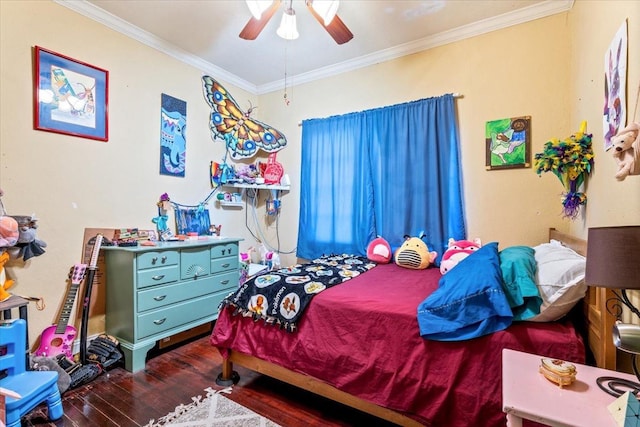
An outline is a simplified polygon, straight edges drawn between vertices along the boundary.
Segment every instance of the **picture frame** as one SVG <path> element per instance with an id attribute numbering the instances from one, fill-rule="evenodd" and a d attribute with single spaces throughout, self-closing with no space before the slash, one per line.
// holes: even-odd
<path id="1" fill-rule="evenodd" d="M 527 168 L 531 166 L 531 116 L 521 116 L 510 118 L 500 119 L 486 122 L 485 131 L 486 157 L 486 170 L 510 169 L 519 168 Z"/>
<path id="2" fill-rule="evenodd" d="M 35 45 L 34 102 L 34 129 L 102 141 L 108 141 L 108 94 L 109 72 L 103 69 Z"/>

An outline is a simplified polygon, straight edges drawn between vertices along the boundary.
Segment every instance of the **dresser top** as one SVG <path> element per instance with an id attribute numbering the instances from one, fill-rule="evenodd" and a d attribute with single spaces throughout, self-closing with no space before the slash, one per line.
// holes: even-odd
<path id="1" fill-rule="evenodd" d="M 219 244 L 236 243 L 244 239 L 238 238 L 207 236 L 199 236 L 198 239 L 188 239 L 181 241 L 172 241 L 162 242 L 158 241 L 152 246 L 143 245 L 133 246 L 102 246 L 101 249 L 109 251 L 117 250 L 121 251 L 136 252 L 154 251 L 160 249 L 180 249 L 197 247 L 208 246 Z"/>

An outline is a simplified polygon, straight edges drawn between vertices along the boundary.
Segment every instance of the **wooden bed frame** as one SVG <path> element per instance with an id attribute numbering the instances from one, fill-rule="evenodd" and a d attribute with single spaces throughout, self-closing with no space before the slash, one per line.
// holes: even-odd
<path id="1" fill-rule="evenodd" d="M 287 369 L 272 363 L 242 353 L 229 351 L 229 357 L 223 361 L 223 369 L 217 382 L 222 385 L 229 385 L 237 381 L 237 374 L 233 370 L 233 363 L 249 369 L 346 405 L 401 426 L 423 426 L 419 422 L 405 415 L 364 400 L 342 391 L 319 380 Z M 606 301 L 611 295 L 611 290 L 598 288 L 589 288 L 582 310 L 578 307 L 577 313 L 584 313 L 584 322 L 582 326 L 584 338 L 598 366 L 610 369 L 615 369 L 616 357 L 615 349 L 611 336 L 612 327 L 615 320 L 606 310 Z M 549 232 L 549 238 L 560 241 L 582 255 L 586 255 L 587 245 L 585 240 L 579 239 L 551 228 Z"/>

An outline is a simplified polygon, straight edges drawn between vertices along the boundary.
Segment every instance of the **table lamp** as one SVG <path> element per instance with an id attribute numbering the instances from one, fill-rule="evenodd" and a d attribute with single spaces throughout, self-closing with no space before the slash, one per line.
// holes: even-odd
<path id="1" fill-rule="evenodd" d="M 636 364 L 636 358 L 640 351 L 640 325 L 623 323 L 619 321 L 622 313 L 622 304 L 626 307 L 640 319 L 640 312 L 630 300 L 627 294 L 627 289 L 640 289 L 640 226 L 589 227 L 588 234 L 585 282 L 589 286 L 593 286 L 616 289 L 612 293 L 616 296 L 606 303 L 607 310 L 619 320 L 614 324 L 612 333 L 614 345 L 619 349 L 632 354 L 632 366 L 636 376 L 640 381 L 640 374 Z M 635 383 L 612 377 L 600 377 L 597 384 L 605 391 L 613 395 L 618 396 L 629 390 L 635 393 L 640 391 L 640 383 Z"/>

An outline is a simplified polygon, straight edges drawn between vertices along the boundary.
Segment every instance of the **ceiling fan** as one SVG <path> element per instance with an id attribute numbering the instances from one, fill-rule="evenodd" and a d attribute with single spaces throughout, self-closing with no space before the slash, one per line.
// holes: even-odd
<path id="1" fill-rule="evenodd" d="M 304 0 L 308 10 L 338 44 L 344 44 L 353 38 L 353 34 L 339 17 L 335 14 L 337 10 L 339 2 L 338 0 Z M 275 13 L 280 7 L 282 0 L 246 0 L 248 6 L 253 15 L 240 33 L 240 38 L 247 40 L 255 40 Z M 295 12 L 292 7 L 292 0 L 290 0 L 289 7 L 285 9 L 281 26 L 278 30 L 278 35 L 287 39 L 294 39 L 299 36 L 295 27 Z"/>

